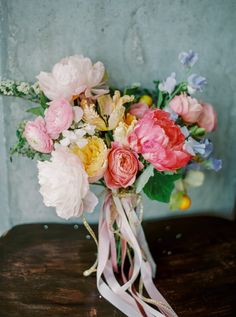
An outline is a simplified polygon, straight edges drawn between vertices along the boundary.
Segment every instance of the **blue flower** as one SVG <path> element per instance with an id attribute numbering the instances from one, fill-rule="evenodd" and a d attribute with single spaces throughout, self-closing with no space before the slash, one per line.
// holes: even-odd
<path id="1" fill-rule="evenodd" d="M 194 139 L 191 137 L 189 137 L 188 140 L 185 141 L 184 148 L 188 153 L 194 156 L 199 153 L 201 157 L 206 159 L 207 158 L 209 157 L 213 150 L 213 145 L 208 139 L 204 139 L 199 142 Z"/>
<path id="2" fill-rule="evenodd" d="M 213 151 L 213 143 L 211 142 L 207 139 L 204 139 L 200 141 L 200 143 L 205 145 L 205 149 L 203 154 L 200 155 L 204 158 L 208 158 L 211 154 Z"/>
<path id="3" fill-rule="evenodd" d="M 178 118 L 178 114 L 174 111 L 168 106 L 163 109 L 170 114 L 170 119 L 175 122 Z"/>
<path id="4" fill-rule="evenodd" d="M 179 58 L 180 63 L 184 65 L 185 67 L 189 67 L 189 68 L 193 66 L 198 60 L 198 54 L 195 52 L 191 50 L 187 51 L 189 52 L 182 52 L 180 53 L 178 58 Z"/>
<path id="5" fill-rule="evenodd" d="M 205 77 L 195 74 L 193 74 L 188 77 L 188 82 L 189 86 L 188 89 L 190 94 L 195 92 L 196 91 L 202 91 L 205 84 L 206 86 L 207 82 L 207 81 Z"/>
<path id="6" fill-rule="evenodd" d="M 185 142 L 184 146 L 184 150 L 190 154 L 194 156 L 197 154 L 204 155 L 205 153 L 205 144 L 202 144 L 191 137 L 189 137 Z"/>
<path id="7" fill-rule="evenodd" d="M 177 75 L 173 72 L 166 80 L 161 83 L 160 83 L 158 87 L 160 91 L 168 92 L 170 95 L 174 90 L 176 85 L 176 81 L 175 76 Z"/>
<path id="8" fill-rule="evenodd" d="M 213 158 L 212 156 L 211 158 L 210 158 L 206 161 L 204 162 L 204 166 L 208 169 L 213 170 L 217 172 L 218 171 L 222 168 L 222 160 Z"/>

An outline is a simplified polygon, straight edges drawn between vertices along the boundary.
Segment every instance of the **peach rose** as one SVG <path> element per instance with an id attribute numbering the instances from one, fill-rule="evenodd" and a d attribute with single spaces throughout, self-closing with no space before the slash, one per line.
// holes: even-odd
<path id="1" fill-rule="evenodd" d="M 183 118 L 183 120 L 188 123 L 193 123 L 197 122 L 202 110 L 202 106 L 197 100 L 197 99 L 190 97 L 185 94 L 181 94 L 174 97 L 169 103 L 170 108 Z"/>
<path id="2" fill-rule="evenodd" d="M 64 99 L 59 99 L 61 100 L 55 100 L 49 103 L 49 107 L 46 111 L 45 113 L 45 117 L 46 125 L 48 133 L 52 139 L 57 139 L 62 132 L 70 127 L 72 123 L 74 118 L 74 114 L 73 109 L 71 105 L 68 101 Z"/>
<path id="3" fill-rule="evenodd" d="M 142 167 L 140 162 L 139 162 L 137 154 L 128 148 L 123 146 L 116 142 L 114 142 L 110 151 L 108 155 L 108 166 L 106 171 L 104 175 L 104 179 L 106 184 L 108 188 L 113 189 L 117 189 L 122 187 L 125 188 L 132 185 L 136 179 L 136 175 L 140 168 Z"/>
<path id="4" fill-rule="evenodd" d="M 217 115 L 213 108 L 211 104 L 206 103 L 202 103 L 202 111 L 199 117 L 197 122 L 200 127 L 204 128 L 207 132 L 211 132 L 212 131 L 216 128 L 217 122 Z"/>
<path id="5" fill-rule="evenodd" d="M 25 127 L 24 133 L 23 134 L 30 146 L 35 150 L 42 153 L 51 153 L 53 149 L 53 142 L 47 132 L 45 122 L 43 118 L 42 117 L 38 117 L 33 121 L 28 121 Z"/>

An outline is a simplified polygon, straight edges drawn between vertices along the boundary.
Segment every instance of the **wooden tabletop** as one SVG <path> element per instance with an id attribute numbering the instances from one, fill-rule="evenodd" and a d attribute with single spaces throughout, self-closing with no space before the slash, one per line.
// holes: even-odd
<path id="1" fill-rule="evenodd" d="M 118 317 L 123 315 L 111 305 L 99 296 L 96 286 L 95 276 L 83 277 L 82 272 L 91 266 L 95 259 L 96 249 L 94 243 L 82 226 L 51 224 L 31 224 L 14 227 L 5 237 L 0 238 L 0 317 L 59 317 L 63 316 L 72 317 Z M 158 266 L 156 285 L 172 306 L 180 317 L 208 317 L 213 316 L 221 317 L 236 316 L 236 223 L 221 219 L 206 217 L 183 218 L 157 221 L 143 224 L 155 260 Z"/>

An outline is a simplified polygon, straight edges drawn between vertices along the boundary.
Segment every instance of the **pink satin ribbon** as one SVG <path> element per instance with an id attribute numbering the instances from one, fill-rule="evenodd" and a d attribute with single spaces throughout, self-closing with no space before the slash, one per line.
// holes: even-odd
<path id="1" fill-rule="evenodd" d="M 97 287 L 101 295 L 126 315 L 130 317 L 177 317 L 176 314 L 154 285 L 152 278 L 155 274 L 156 266 L 149 250 L 141 224 L 136 212 L 129 194 L 121 196 L 120 197 L 116 191 L 107 193 L 100 211 L 99 228 L 98 266 L 97 271 Z M 115 275 L 118 271 L 115 235 L 113 225 L 115 221 L 117 223 L 122 243 L 121 248 L 121 272 L 122 284 L 119 283 Z M 124 264 L 128 245 L 133 250 L 133 254 L 130 259 L 130 268 L 127 277 L 124 271 Z M 140 278 L 150 298 L 143 297 L 135 288 L 134 283 Z M 116 211 L 114 216 L 114 206 Z"/>

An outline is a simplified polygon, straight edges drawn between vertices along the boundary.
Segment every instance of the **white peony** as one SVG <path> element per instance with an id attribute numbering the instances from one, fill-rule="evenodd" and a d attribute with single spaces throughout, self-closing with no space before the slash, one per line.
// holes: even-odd
<path id="1" fill-rule="evenodd" d="M 105 68 L 102 62 L 98 62 L 92 65 L 92 61 L 88 58 L 84 57 L 81 55 L 75 55 L 63 59 L 58 63 L 54 65 L 51 73 L 45 72 L 41 72 L 37 77 L 39 84 L 40 88 L 44 93 L 50 100 L 60 99 L 63 98 L 69 101 L 75 96 L 85 92 L 86 97 L 90 97 L 94 94 L 95 95 L 100 95 L 108 92 L 108 89 L 104 89 L 101 87 L 105 73 Z"/>
<path id="2" fill-rule="evenodd" d="M 38 162 L 38 176 L 40 187 L 41 185 L 40 192 L 42 194 L 45 205 L 49 207 L 56 207 L 56 211 L 58 216 L 65 219 L 68 219 L 75 216 L 77 217 L 81 216 L 84 211 L 91 212 L 93 211 L 98 202 L 97 196 L 90 191 L 89 187 L 88 176 L 84 169 L 84 168 L 78 157 L 67 150 L 65 148 L 59 147 L 52 154 L 51 161 Z"/>

